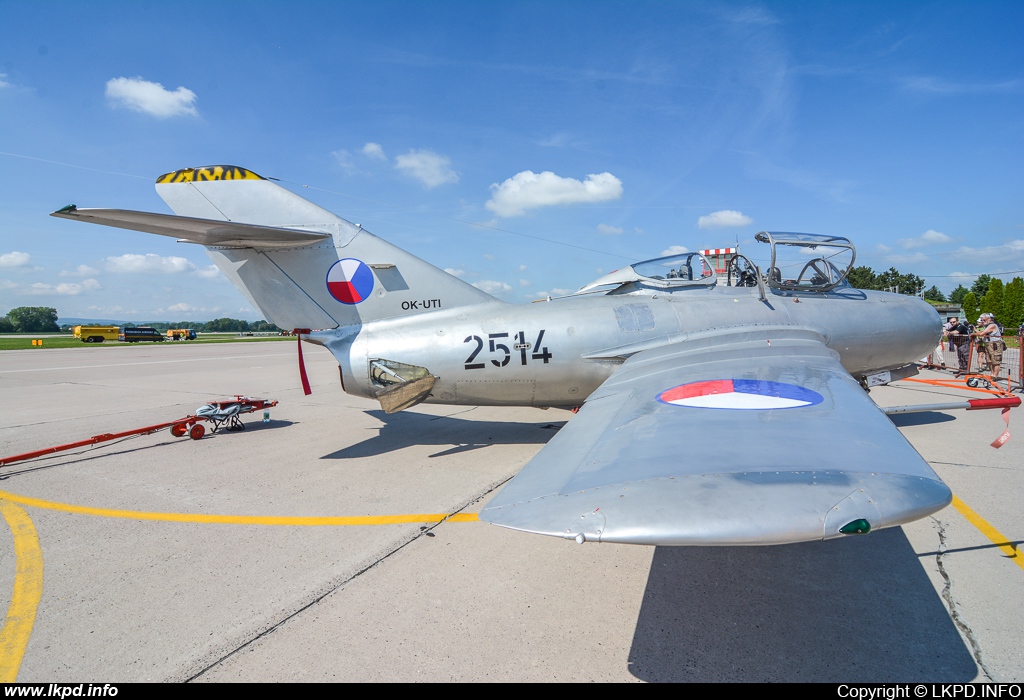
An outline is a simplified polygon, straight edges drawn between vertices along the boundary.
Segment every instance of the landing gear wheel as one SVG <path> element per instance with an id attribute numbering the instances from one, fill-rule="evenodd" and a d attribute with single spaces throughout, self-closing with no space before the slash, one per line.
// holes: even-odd
<path id="1" fill-rule="evenodd" d="M 170 433 L 175 437 L 181 437 L 185 435 L 188 431 L 187 425 L 183 423 L 181 424 L 177 424 L 172 427 Z"/>
<path id="2" fill-rule="evenodd" d="M 978 378 L 972 377 L 967 380 L 967 385 L 970 387 L 975 388 L 979 385 L 979 381 Z"/>
<path id="3" fill-rule="evenodd" d="M 205 430 L 204 426 L 200 424 L 195 424 L 189 431 L 189 437 L 194 440 L 198 440 L 202 438 L 205 434 Z"/>

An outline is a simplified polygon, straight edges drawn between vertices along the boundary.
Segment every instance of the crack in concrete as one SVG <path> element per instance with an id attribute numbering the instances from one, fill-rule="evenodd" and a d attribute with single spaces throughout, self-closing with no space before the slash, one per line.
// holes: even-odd
<path id="1" fill-rule="evenodd" d="M 971 645 L 972 655 L 988 682 L 996 682 L 983 661 L 981 647 L 969 625 L 964 621 L 960 614 L 951 591 L 951 579 L 944 565 L 944 559 L 947 548 L 946 543 L 945 528 L 943 524 L 937 517 L 930 518 L 936 523 L 939 540 L 939 546 L 935 555 L 935 559 L 938 570 L 944 582 L 944 586 L 941 595 L 947 605 L 951 618 L 954 623 Z"/>
<path id="2" fill-rule="evenodd" d="M 1011 467 L 1003 467 L 987 465 L 979 465 L 956 462 L 946 462 L 929 460 L 929 464 L 935 464 L 958 467 L 961 468 L 980 469 L 1011 470 Z"/>
<path id="3" fill-rule="evenodd" d="M 432 531 L 446 522 L 452 516 L 458 514 L 482 500 L 513 478 L 510 476 L 487 488 L 483 493 L 472 498 L 442 520 L 429 526 L 423 526 L 414 534 L 373 561 L 336 584 L 328 586 L 327 590 L 314 596 L 309 602 L 302 604 L 296 609 L 262 631 L 256 634 L 233 649 L 184 679 L 185 683 L 192 682 L 233 656 L 280 628 L 286 623 L 300 614 L 318 604 L 329 596 L 376 567 L 420 538 L 434 536 Z"/>

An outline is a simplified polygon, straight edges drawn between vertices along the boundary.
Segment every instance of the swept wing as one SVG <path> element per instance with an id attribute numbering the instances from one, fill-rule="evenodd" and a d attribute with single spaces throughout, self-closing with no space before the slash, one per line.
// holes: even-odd
<path id="1" fill-rule="evenodd" d="M 748 329 L 715 332 L 702 339 L 646 350 L 631 356 L 588 400 L 578 413 L 479 514 L 482 520 L 514 529 L 587 541 L 666 545 L 714 545 L 775 544 L 825 539 L 906 523 L 940 509 L 951 501 L 951 492 L 839 362 L 838 356 L 813 331 Z"/>

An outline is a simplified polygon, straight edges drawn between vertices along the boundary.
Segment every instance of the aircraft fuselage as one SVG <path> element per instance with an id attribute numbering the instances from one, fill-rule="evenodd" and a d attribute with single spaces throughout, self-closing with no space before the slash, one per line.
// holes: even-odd
<path id="1" fill-rule="evenodd" d="M 757 288 L 716 286 L 646 294 L 580 295 L 520 305 L 492 302 L 366 323 L 360 327 L 347 327 L 313 333 L 309 338 L 328 347 L 338 360 L 346 393 L 374 399 L 381 388 L 371 375 L 371 362 L 383 360 L 424 368 L 437 378 L 427 402 L 468 405 L 579 406 L 630 354 L 664 344 L 679 342 L 721 329 L 800 328 L 818 333 L 854 377 L 911 363 L 930 353 L 941 333 L 941 319 L 931 306 L 916 297 L 844 288 L 825 293 L 770 291 L 762 302 Z"/>

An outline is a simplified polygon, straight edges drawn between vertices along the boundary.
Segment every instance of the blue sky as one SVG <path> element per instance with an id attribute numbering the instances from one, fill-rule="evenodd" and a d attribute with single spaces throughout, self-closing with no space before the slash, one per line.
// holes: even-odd
<path id="1" fill-rule="evenodd" d="M 145 321 L 259 316 L 211 265 L 202 248 L 155 236 L 56 220 L 46 215 L 65 204 L 169 212 L 152 187 L 157 175 L 184 167 L 232 163 L 272 177 L 345 218 L 511 302 L 578 288 L 605 272 L 680 246 L 693 250 L 739 243 L 752 257 L 761 252 L 752 235 L 761 229 L 838 234 L 855 241 L 859 264 L 916 273 L 946 292 L 977 275 L 1024 270 L 1024 4 L 1017 2 L 878 3 L 558 2 L 93 3 L 0 1 L 0 314 L 16 306 L 56 306 L 61 316 Z"/>

